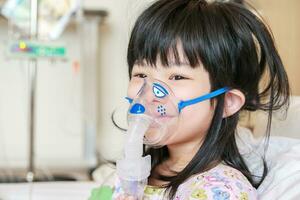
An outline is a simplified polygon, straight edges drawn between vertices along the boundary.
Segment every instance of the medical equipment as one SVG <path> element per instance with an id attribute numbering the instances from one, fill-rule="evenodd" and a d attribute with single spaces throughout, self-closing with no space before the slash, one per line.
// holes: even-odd
<path id="1" fill-rule="evenodd" d="M 178 129 L 180 114 L 185 107 L 190 106 L 215 97 L 224 93 L 230 89 L 226 87 L 214 91 L 210 93 L 192 99 L 186 100 L 182 100 L 176 97 L 170 87 L 165 83 L 161 81 L 149 78 L 145 78 L 143 84 L 137 93 L 136 97 L 134 99 L 127 97 L 126 98 L 129 102 L 131 104 L 129 110 L 129 116 L 136 114 L 137 115 L 144 114 L 151 117 L 153 121 L 147 130 L 144 139 L 144 144 L 154 147 L 159 147 L 165 145 L 168 140 L 170 140 L 178 134 Z M 131 87 L 129 84 L 129 88 Z"/>
<path id="2" fill-rule="evenodd" d="M 151 158 L 149 155 L 143 158 L 143 138 L 145 133 L 152 121 L 150 117 L 142 114 L 138 115 L 133 114 L 132 116 L 129 116 L 129 121 L 128 138 L 126 141 L 124 149 L 124 158 L 117 161 L 117 173 L 120 180 L 122 189 L 124 190 L 125 194 L 135 197 L 139 200 L 142 199 L 143 194 L 144 190 L 144 186 L 147 184 L 147 180 L 151 170 Z"/>
<path id="3" fill-rule="evenodd" d="M 8 125 L 4 125 L 0 132 L 3 137 L 9 133 L 11 138 L 6 137 L 6 141 L 0 140 L 11 149 L 13 145 L 7 144 L 13 136 L 18 139 L 16 144 L 22 143 L 23 147 L 17 148 L 22 151 L 22 155 L 15 153 L 9 153 L 8 161 L 14 160 L 10 163 L 1 158 L 1 167 L 9 169 L 13 173 L 10 180 L 2 174 L 0 182 L 49 181 L 76 180 L 76 175 L 62 170 L 71 167 L 83 169 L 95 167 L 97 163 L 96 152 L 97 112 L 97 75 L 96 71 L 98 63 L 97 56 L 99 44 L 99 22 L 107 15 L 107 11 L 82 9 L 75 15 L 72 9 L 67 15 L 72 15 L 71 22 L 60 39 L 56 41 L 51 41 L 45 37 L 41 38 L 42 33 L 36 29 L 41 29 L 41 14 L 46 13 L 43 9 L 50 9 L 45 4 L 53 4 L 54 1 L 41 0 L 35 2 L 15 0 L 23 8 L 8 9 L 8 36 L 6 36 L 7 54 L 2 55 L 9 59 L 2 59 L 1 66 L 11 69 L 17 69 L 13 63 L 20 64 L 21 78 L 29 82 L 12 80 L 23 85 L 21 89 L 23 93 L 22 99 L 23 105 L 22 110 L 15 109 L 22 117 L 22 121 L 15 120 L 19 129 L 5 129 Z M 16 14 L 27 14 L 26 23 L 35 26 L 39 24 L 31 33 L 25 32 L 30 29 L 20 31 L 22 23 L 15 23 Z M 71 6 L 79 0 L 71 1 L 59 1 L 58 6 L 65 2 Z M 64 150 L 66 141 L 68 145 L 72 151 Z M 61 17 L 50 19 L 65 20 L 63 12 Z M 51 107 L 54 112 L 48 113 L 46 107 Z M 27 180 L 23 178 L 25 169 L 27 173 Z M 59 162 L 67 158 L 73 161 Z M 16 10 L 23 10 L 23 13 L 15 13 Z M 58 152 L 63 152 L 56 157 L 52 157 Z M 6 85 L 9 81 L 1 79 Z M 56 94 L 50 91 L 56 88 Z M 8 101 L 2 99 L 2 105 Z M 10 90 L 3 87 L 1 91 Z M 57 174 L 56 168 L 60 168 L 59 172 Z M 1 108 L 3 117 L 5 112 Z M 55 150 L 51 147 L 55 143 Z M 61 115 L 60 111 L 67 113 Z M 57 121 L 53 120 L 52 116 L 54 116 Z M 68 101 L 67 106 L 63 103 Z M 64 90 L 68 92 L 59 93 Z M 75 61 L 80 64 L 75 65 Z M 90 44 L 91 39 L 94 43 Z M 47 90 L 46 95 L 43 91 Z M 32 17 L 33 21 L 29 22 Z M 80 48 L 84 49 L 83 53 Z M 14 2 L 12 0 L 6 2 Z"/>
<path id="4" fill-rule="evenodd" d="M 7 56 L 16 59 L 25 59 L 28 63 L 28 77 L 29 81 L 28 85 L 29 89 L 28 117 L 29 145 L 29 159 L 26 179 L 29 183 L 36 179 L 35 174 L 35 143 L 36 131 L 35 127 L 36 115 L 36 100 L 37 78 L 38 59 L 42 58 L 61 59 L 65 59 L 66 55 L 66 48 L 60 45 L 56 47 L 45 42 L 41 43 L 39 39 L 43 38 L 43 40 L 56 39 L 61 34 L 70 18 L 71 14 L 75 12 L 79 7 L 79 3 L 72 3 L 72 9 L 67 8 L 58 14 L 55 12 L 45 12 L 45 10 L 50 9 L 49 2 L 45 1 L 32 0 L 28 1 L 23 1 L 7 0 L 1 11 L 4 16 L 9 20 L 12 34 L 8 36 L 10 40 L 7 50 Z M 51 13 L 56 17 L 50 17 Z M 45 6 L 46 3 L 49 6 Z M 54 19 L 50 22 L 48 21 Z"/>

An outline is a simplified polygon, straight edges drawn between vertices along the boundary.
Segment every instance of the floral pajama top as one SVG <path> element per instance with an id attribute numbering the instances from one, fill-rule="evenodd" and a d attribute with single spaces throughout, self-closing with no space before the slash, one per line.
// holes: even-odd
<path id="1" fill-rule="evenodd" d="M 195 175 L 188 179 L 187 181 L 180 185 L 173 200 L 256 200 L 258 199 L 256 191 L 243 174 L 237 170 L 233 168 L 223 164 L 219 164 L 219 165 L 203 173 Z M 163 188 L 149 185 L 145 187 L 144 193 L 143 200 L 159 200 L 168 199 L 164 193 L 165 189 Z M 119 181 L 116 181 L 115 190 L 113 195 L 113 199 L 117 200 L 120 195 L 122 195 L 122 190 Z"/>

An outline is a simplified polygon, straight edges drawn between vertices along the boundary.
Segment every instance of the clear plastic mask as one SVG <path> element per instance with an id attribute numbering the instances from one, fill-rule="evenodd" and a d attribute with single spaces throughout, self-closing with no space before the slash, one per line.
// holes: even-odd
<path id="1" fill-rule="evenodd" d="M 164 83 L 160 81 L 156 80 L 144 79 L 144 82 L 138 93 L 136 97 L 132 100 L 128 98 L 131 104 L 128 111 L 128 118 L 129 118 L 135 115 L 146 115 L 152 119 L 152 122 L 149 127 L 144 136 L 144 144 L 152 146 L 162 146 L 166 140 L 173 136 L 176 131 L 177 125 L 178 127 L 179 111 L 177 105 L 178 102 L 173 93 L 171 89 Z"/>
<path id="2" fill-rule="evenodd" d="M 144 136 L 144 144 L 154 147 L 159 147 L 165 145 L 167 141 L 178 134 L 178 125 L 180 113 L 184 107 L 189 106 L 214 97 L 228 91 L 228 88 L 223 88 L 202 96 L 192 99 L 184 101 L 177 98 L 167 84 L 161 81 L 155 79 L 145 78 L 143 84 L 139 90 L 135 98 L 132 99 L 127 97 L 127 100 L 131 103 L 128 112 L 128 120 L 134 116 L 141 115 L 145 115 L 151 118 L 152 122 Z"/>

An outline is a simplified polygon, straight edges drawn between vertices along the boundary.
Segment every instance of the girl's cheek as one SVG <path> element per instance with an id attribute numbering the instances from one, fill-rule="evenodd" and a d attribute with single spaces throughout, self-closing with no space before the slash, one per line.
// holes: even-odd
<path id="1" fill-rule="evenodd" d="M 178 101 L 182 100 L 185 101 L 190 100 L 192 99 L 200 96 L 196 89 L 194 89 L 190 87 L 177 87 L 173 89 L 173 90 L 174 95 Z"/>

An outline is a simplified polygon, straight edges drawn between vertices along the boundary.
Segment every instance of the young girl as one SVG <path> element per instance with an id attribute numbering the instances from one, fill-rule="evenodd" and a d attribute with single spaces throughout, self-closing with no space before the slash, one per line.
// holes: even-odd
<path id="1" fill-rule="evenodd" d="M 269 128 L 272 112 L 288 104 L 289 96 L 289 88 L 287 76 L 280 58 L 274 45 L 272 36 L 261 18 L 249 11 L 244 5 L 228 1 L 182 0 L 159 0 L 155 2 L 140 15 L 132 31 L 128 49 L 128 60 L 130 80 L 127 97 L 134 98 L 145 79 L 158 80 L 167 84 L 177 98 L 181 100 L 189 100 L 215 91 L 221 88 L 228 88 L 222 93 L 212 98 L 184 107 L 180 113 L 176 135 L 167 140 L 158 148 L 149 147 L 145 153 L 151 155 L 152 161 L 152 169 L 144 195 L 144 199 L 174 199 L 178 200 L 193 199 L 213 199 L 217 200 L 234 199 L 258 199 L 256 189 L 264 179 L 267 173 L 266 164 L 259 180 L 252 175 L 238 150 L 235 138 L 236 130 L 240 111 L 246 110 L 250 111 L 263 110 L 269 112 Z M 124 197 L 117 183 L 114 195 L 115 199 L 130 199 L 130 197 Z"/>

